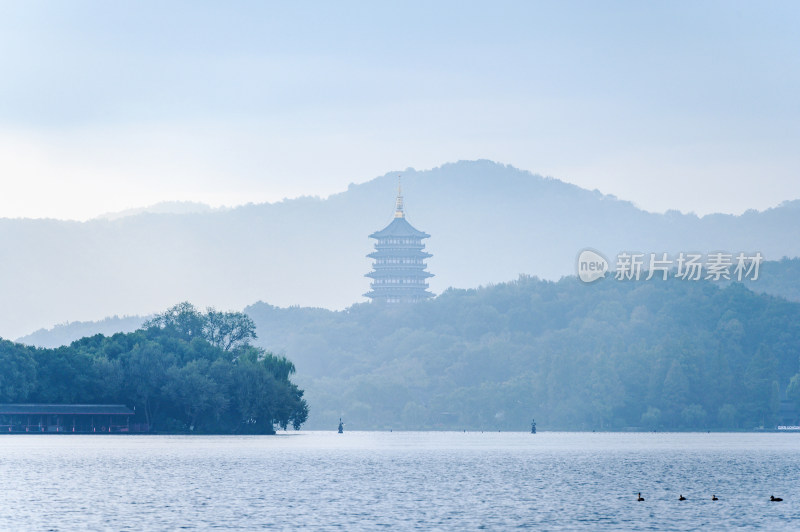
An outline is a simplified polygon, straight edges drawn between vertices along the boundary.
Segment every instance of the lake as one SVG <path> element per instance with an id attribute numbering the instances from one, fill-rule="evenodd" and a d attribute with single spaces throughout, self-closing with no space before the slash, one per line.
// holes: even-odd
<path id="1" fill-rule="evenodd" d="M 784 529 L 800 529 L 800 433 L 607 433 L 353 432 L 299 432 L 267 436 L 223 436 L 5 435 L 0 438 L 0 530 L 118 530 L 294 528 L 348 530 L 384 528 L 461 529 L 538 528 L 552 530 L 601 529 L 617 530 Z M 769 502 L 770 494 L 785 498 L 781 503 Z M 636 502 L 638 491 L 647 500 Z"/>

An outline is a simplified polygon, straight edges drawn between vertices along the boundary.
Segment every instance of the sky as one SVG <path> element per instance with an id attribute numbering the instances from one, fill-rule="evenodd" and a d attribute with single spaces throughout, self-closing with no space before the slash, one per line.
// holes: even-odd
<path id="1" fill-rule="evenodd" d="M 303 195 L 325 196 L 386 173 L 411 167 L 422 170 L 459 160 L 489 159 L 620 197 L 654 213 L 672 209 L 701 214 L 768 208 L 800 196 L 800 2 L 675 1 L 671 2 L 466 2 L 387 2 L 19 1 L 0 1 L 0 217 L 46 217 L 83 220 L 105 213 L 170 201 L 196 201 L 215 206 L 265 202 Z"/>

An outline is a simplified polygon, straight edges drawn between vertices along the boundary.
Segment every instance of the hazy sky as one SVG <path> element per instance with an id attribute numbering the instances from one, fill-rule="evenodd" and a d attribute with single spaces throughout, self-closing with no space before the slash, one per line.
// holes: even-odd
<path id="1" fill-rule="evenodd" d="M 86 219 L 101 213 L 168 200 L 194 200 L 214 205 L 269 201 L 305 194 L 327 195 L 393 170 L 414 167 L 421 170 L 461 159 L 487 158 L 619 196 L 653 211 L 737 212 L 769 207 L 800 195 L 800 2 L 430 2 L 260 2 L 28 1 L 0 1 L 0 215 Z"/>

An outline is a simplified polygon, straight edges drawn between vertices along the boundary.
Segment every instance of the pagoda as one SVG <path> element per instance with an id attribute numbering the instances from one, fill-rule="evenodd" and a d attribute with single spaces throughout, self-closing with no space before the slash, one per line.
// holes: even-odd
<path id="1" fill-rule="evenodd" d="M 375 251 L 366 256 L 374 260 L 373 271 L 364 276 L 372 278 L 371 291 L 363 295 L 377 301 L 382 301 L 386 303 L 406 303 L 426 300 L 434 295 L 428 291 L 426 279 L 434 275 L 426 271 L 425 259 L 430 258 L 431 254 L 424 251 L 425 246 L 422 240 L 431 236 L 416 229 L 405 219 L 402 190 L 399 185 L 394 218 L 387 227 L 368 236 L 377 240 Z"/>

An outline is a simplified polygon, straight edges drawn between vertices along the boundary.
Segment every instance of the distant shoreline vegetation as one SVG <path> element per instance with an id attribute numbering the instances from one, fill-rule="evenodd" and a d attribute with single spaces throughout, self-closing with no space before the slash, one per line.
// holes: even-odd
<path id="1" fill-rule="evenodd" d="M 251 344 L 256 337 L 254 322 L 244 313 L 209 310 L 203 314 L 189 303 L 180 303 L 149 320 L 137 331 L 109 336 L 97 335 L 80 339 L 67 346 L 44 350 L 0 339 L 0 403 L 99 404 L 125 404 L 135 408 L 135 422 L 149 426 L 150 432 L 169 433 L 241 434 L 273 434 L 276 427 L 299 429 L 308 417 L 308 406 L 300 389 L 289 378 L 295 371 L 294 364 L 284 357 L 275 355 Z"/>
<path id="2" fill-rule="evenodd" d="M 143 422 L 142 403 L 148 388 L 136 389 L 131 376 L 146 345 L 169 358 L 153 378 L 151 413 L 156 431 L 189 431 L 196 416 L 195 431 L 216 433 L 262 429 L 258 426 L 241 426 L 243 419 L 260 419 L 276 410 L 270 404 L 289 404 L 274 424 L 292 424 L 309 413 L 304 398 L 316 407 L 302 427 L 333 431 L 343 416 L 347 430 L 482 430 L 527 431 L 533 417 L 541 431 L 753 431 L 800 424 L 800 303 L 754 290 L 796 298 L 800 258 L 765 263 L 758 281 L 745 284 L 679 280 L 630 282 L 608 280 L 587 286 L 571 276 L 554 283 L 523 275 L 515 281 L 465 290 L 449 289 L 432 300 L 411 305 L 356 304 L 342 311 L 303 307 L 281 308 L 259 302 L 245 309 L 245 314 L 198 313 L 191 307 L 178 306 L 146 323 L 138 332 L 80 339 L 68 348 L 42 349 L 0 342 L 0 401 L 71 402 L 88 400 L 67 385 L 94 390 L 87 396 L 99 402 L 122 402 L 135 407 L 139 422 Z M 235 352 L 241 351 L 263 366 L 301 368 L 291 378 L 307 391 L 305 395 L 278 372 L 284 399 L 267 397 L 259 407 L 255 384 L 239 387 L 244 380 Z M 256 326 L 259 334 L 229 345 L 218 335 L 224 318 L 235 323 L 237 316 L 251 333 Z M 72 326 L 56 329 L 50 343 L 68 338 Z M 268 353 L 288 353 L 292 362 Z M 115 395 L 102 392 L 106 386 L 121 392 Z M 25 377 L 30 359 L 36 371 Z M 77 324 L 82 335 L 90 324 Z M 20 363 L 11 354 L 23 352 Z"/>
<path id="3" fill-rule="evenodd" d="M 770 430 L 779 425 L 797 425 L 800 400 L 800 303 L 754 292 L 738 282 L 723 287 L 711 282 L 660 281 L 624 282 L 609 280 L 587 285 L 570 276 L 555 283 L 521 275 L 516 281 L 467 290 L 449 289 L 434 299 L 412 305 L 359 304 L 340 312 L 308 308 L 276 308 L 261 302 L 245 309 L 257 325 L 262 345 L 289 354 L 301 369 L 298 379 L 315 408 L 307 426 L 314 429 L 332 429 L 343 415 L 350 429 L 485 430 L 526 431 L 535 417 L 539 430 L 600 431 L 709 431 Z"/>

